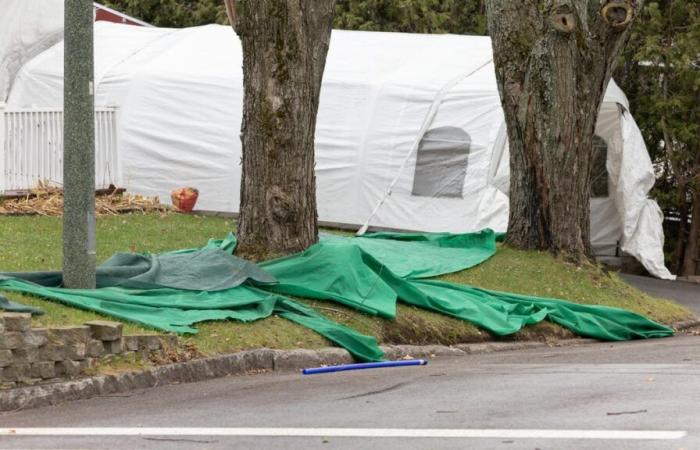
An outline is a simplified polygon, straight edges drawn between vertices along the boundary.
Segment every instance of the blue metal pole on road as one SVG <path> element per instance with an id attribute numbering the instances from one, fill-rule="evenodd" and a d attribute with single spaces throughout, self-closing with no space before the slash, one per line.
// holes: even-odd
<path id="1" fill-rule="evenodd" d="M 379 362 L 348 364 L 314 368 L 307 368 L 302 370 L 302 374 L 307 375 L 357 370 L 394 367 L 417 366 L 421 366 L 429 364 L 427 360 L 418 359 L 418 360 L 387 361 Z"/>

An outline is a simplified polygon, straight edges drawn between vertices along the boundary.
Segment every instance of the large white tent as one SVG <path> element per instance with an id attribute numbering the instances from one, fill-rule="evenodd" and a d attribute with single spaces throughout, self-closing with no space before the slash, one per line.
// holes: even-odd
<path id="1" fill-rule="evenodd" d="M 316 169 L 319 220 L 327 222 L 409 230 L 462 232 L 489 228 L 506 232 L 508 213 L 508 147 L 492 61 L 491 43 L 487 37 L 334 31 L 323 81 L 316 136 Z M 239 138 L 242 109 L 242 55 L 239 41 L 230 27 L 215 25 L 183 29 L 146 28 L 97 21 L 95 28 L 96 105 L 118 107 L 118 151 L 120 183 L 131 191 L 167 199 L 171 189 L 189 184 L 200 189 L 199 209 L 236 213 L 239 202 L 241 144 Z M 673 277 L 663 265 L 662 213 L 647 194 L 654 182 L 653 167 L 623 92 L 611 81 L 598 121 L 599 144 L 607 154 L 607 170 L 602 170 L 604 194 L 591 200 L 592 245 L 598 254 L 614 254 L 622 250 L 638 259 L 652 274 L 665 279 Z M 61 41 L 24 61 L 7 87 L 7 107 L 61 107 L 63 48 Z M 0 30 L 8 18 L 0 5 Z"/>

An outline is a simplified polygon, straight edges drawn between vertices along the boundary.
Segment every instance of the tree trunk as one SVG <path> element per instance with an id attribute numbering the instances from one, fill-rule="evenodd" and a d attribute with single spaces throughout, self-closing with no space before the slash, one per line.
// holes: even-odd
<path id="1" fill-rule="evenodd" d="M 680 217 L 676 243 L 672 258 L 673 258 L 672 264 L 675 274 L 681 274 L 685 258 L 685 253 L 688 236 L 688 218 L 689 214 L 687 202 L 687 184 L 681 184 L 677 189 L 679 201 L 679 219 Z"/>
<path id="2" fill-rule="evenodd" d="M 673 263 L 676 274 L 682 274 L 685 257 L 686 246 L 688 242 L 688 218 L 689 212 L 687 196 L 690 187 L 690 181 L 686 175 L 682 156 L 680 159 L 676 147 L 677 140 L 671 127 L 669 127 L 667 118 L 665 113 L 662 113 L 659 121 L 659 125 L 662 131 L 666 163 L 671 168 L 670 172 L 673 173 L 677 187 L 680 220 L 678 229 L 676 247 L 673 254 Z M 661 80 L 662 96 L 664 102 L 669 102 L 669 90 L 668 86 L 670 67 L 666 64 L 661 75 Z M 668 166 L 666 170 L 668 173 Z"/>
<path id="3" fill-rule="evenodd" d="M 510 149 L 510 212 L 507 241 L 518 248 L 531 249 L 547 249 L 555 253 L 564 253 L 577 262 L 590 254 L 590 195 L 594 132 L 598 114 L 615 60 L 619 55 L 630 31 L 630 25 L 641 9 L 641 1 L 627 0 L 604 1 L 574 0 L 486 0 L 488 24 L 492 40 L 498 85 L 507 124 Z"/>
<path id="4" fill-rule="evenodd" d="M 700 190 L 693 190 L 693 200 L 691 218 L 691 223 L 684 255 L 683 267 L 680 274 L 683 276 L 689 276 L 700 275 L 700 194 Z"/>
<path id="5" fill-rule="evenodd" d="M 238 225 L 239 254 L 258 259 L 302 251 L 317 241 L 317 220 L 314 163 L 314 138 L 321 83 L 330 39 L 335 0 L 227 0 L 227 9 L 234 28 L 242 41 L 244 77 L 244 101 L 242 131 L 242 170 L 240 215 Z"/>

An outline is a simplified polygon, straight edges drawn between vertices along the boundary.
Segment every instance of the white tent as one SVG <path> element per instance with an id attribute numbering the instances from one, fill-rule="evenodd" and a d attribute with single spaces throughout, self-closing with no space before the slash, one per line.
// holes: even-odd
<path id="1" fill-rule="evenodd" d="M 4 0 L 0 5 L 0 102 L 5 99 L 17 73 L 25 63 L 34 57 L 62 40 L 63 32 L 63 2 L 48 2 L 40 0 L 27 0 L 23 1 L 11 0 Z"/>
<path id="2" fill-rule="evenodd" d="M 316 152 L 318 211 L 320 221 L 360 226 L 370 218 L 370 226 L 423 231 L 472 231 L 486 227 L 505 232 L 508 218 L 508 158 L 504 124 L 495 79 L 490 41 L 487 37 L 334 31 L 324 76 L 316 135 Z M 200 190 L 199 209 L 236 213 L 239 202 L 241 144 L 239 138 L 242 107 L 242 56 L 239 41 L 230 27 L 214 25 L 184 29 L 145 28 L 99 22 L 95 24 L 96 105 L 119 107 L 118 137 L 121 184 L 131 191 L 166 199 L 173 188 L 191 184 Z M 607 174 L 602 170 L 604 196 L 592 199 L 592 245 L 600 255 L 623 250 L 638 259 L 652 274 L 665 279 L 673 277 L 663 265 L 662 216 L 657 204 L 646 197 L 655 180 L 651 162 L 622 91 L 611 81 L 596 129 L 604 153 L 607 147 Z M 29 59 L 17 73 L 7 96 L 8 107 L 49 107 L 62 105 L 62 42 Z"/>

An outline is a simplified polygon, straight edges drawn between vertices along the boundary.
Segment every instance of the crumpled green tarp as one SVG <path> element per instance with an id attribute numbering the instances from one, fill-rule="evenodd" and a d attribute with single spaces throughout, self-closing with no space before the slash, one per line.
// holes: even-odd
<path id="1" fill-rule="evenodd" d="M 10 301 L 1 295 L 0 296 L 0 310 L 10 312 L 25 313 L 29 313 L 33 315 L 43 315 L 44 311 L 40 309 Z"/>
<path id="2" fill-rule="evenodd" d="M 336 301 L 369 314 L 391 319 L 396 315 L 396 291 L 384 281 L 385 277 L 408 279 L 432 277 L 467 269 L 483 262 L 496 253 L 495 233 L 489 229 L 476 233 L 455 234 L 443 233 L 382 233 L 370 234 L 363 237 L 345 237 L 334 235 L 322 235 L 320 242 L 302 253 L 259 264 L 262 268 L 277 278 L 278 283 L 264 288 L 270 291 L 302 297 Z"/>
<path id="3" fill-rule="evenodd" d="M 366 336 L 327 318 L 312 308 L 278 294 L 263 291 L 259 288 L 275 281 L 274 277 L 253 264 L 231 255 L 236 243 L 233 233 L 223 240 L 211 240 L 204 249 L 189 249 L 155 255 L 117 254 L 98 268 L 98 290 L 65 289 L 60 287 L 62 279 L 60 272 L 0 273 L 0 290 L 23 293 L 56 300 L 75 307 L 97 312 L 162 330 L 180 333 L 196 333 L 197 329 L 190 326 L 198 322 L 230 319 L 245 322 L 255 321 L 275 314 L 313 330 L 348 350 L 359 360 L 379 361 L 384 356 L 374 337 Z"/>
<path id="4" fill-rule="evenodd" d="M 275 314 L 313 330 L 347 350 L 360 360 L 373 361 L 382 360 L 383 354 L 374 337 L 366 336 L 333 321 L 318 313 L 312 308 L 280 295 L 271 294 L 253 287 L 241 286 L 231 289 L 211 292 L 173 289 L 166 288 L 142 290 L 114 287 L 101 288 L 93 290 L 67 289 L 56 287 L 47 287 L 17 279 L 0 278 L 0 289 L 12 292 L 18 292 L 56 300 L 62 303 L 82 309 L 93 311 L 117 318 L 165 331 L 180 333 L 198 333 L 191 325 L 199 322 L 218 320 L 235 320 L 243 322 L 250 322 L 268 317 Z"/>
<path id="5" fill-rule="evenodd" d="M 276 282 L 274 277 L 262 270 L 256 264 L 232 256 L 231 235 L 225 241 L 210 241 L 206 248 L 182 250 L 158 254 L 116 253 L 96 269 L 96 283 L 98 287 L 108 287 L 117 286 L 140 289 L 170 288 L 201 291 L 215 291 L 229 289 L 240 285 L 248 280 L 255 284 L 267 284 Z M 10 278 L 17 278 L 44 286 L 61 286 L 63 274 L 59 271 L 43 272 L 6 273 L 1 275 Z"/>
<path id="6" fill-rule="evenodd" d="M 231 233 L 225 240 L 213 240 L 203 249 L 188 249 L 156 256 L 140 255 L 117 255 L 102 266 L 101 288 L 94 290 L 71 290 L 59 288 L 55 273 L 50 275 L 12 274 L 0 279 L 0 289 L 37 295 L 168 331 L 197 332 L 191 325 L 200 321 L 231 319 L 243 321 L 259 320 L 274 313 L 314 330 L 347 349 L 357 358 L 363 360 L 378 360 L 383 356 L 374 338 L 362 335 L 328 319 L 314 310 L 284 296 L 290 295 L 338 302 L 363 312 L 391 319 L 395 317 L 397 300 L 468 321 L 499 335 L 513 334 L 524 326 L 547 319 L 560 324 L 580 335 L 608 340 L 669 336 L 674 333 L 671 329 L 632 312 L 614 308 L 576 304 L 560 300 L 504 293 L 432 280 L 426 278 L 469 268 L 490 258 L 495 252 L 496 235 L 489 229 L 479 233 L 463 234 L 429 233 L 414 234 L 380 233 L 360 238 L 324 236 L 321 241 L 302 253 L 260 264 L 260 268 L 229 255 L 235 248 L 235 237 Z M 232 272 L 221 276 L 221 270 Z"/>
<path id="7" fill-rule="evenodd" d="M 479 232 L 459 234 L 445 233 L 400 233 L 386 232 L 367 234 L 361 237 L 351 238 L 350 242 L 374 257 L 400 278 L 427 278 L 457 272 L 478 265 L 492 257 L 496 252 L 496 235 L 490 228 Z M 326 244 L 335 241 L 347 243 L 349 239 L 338 236 L 328 235 L 321 239 Z"/>
<path id="8" fill-rule="evenodd" d="M 632 312 L 616 308 L 577 304 L 556 299 L 512 294 L 476 288 L 470 286 L 431 280 L 423 278 L 466 269 L 486 260 L 495 253 L 495 234 L 489 229 L 479 233 L 460 235 L 442 234 L 408 234 L 382 233 L 369 238 L 327 237 L 301 254 L 262 263 L 261 267 L 276 277 L 280 283 L 264 287 L 271 292 L 339 302 L 361 311 L 390 319 L 395 317 L 397 300 L 473 323 L 499 336 L 513 334 L 523 327 L 548 319 L 569 329 L 578 335 L 605 340 L 618 340 L 670 336 L 674 330 Z"/>

